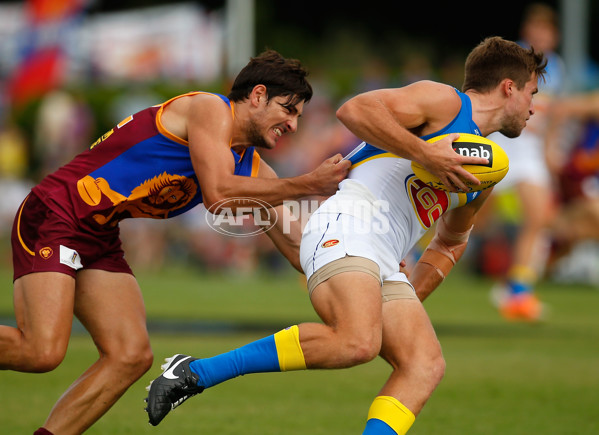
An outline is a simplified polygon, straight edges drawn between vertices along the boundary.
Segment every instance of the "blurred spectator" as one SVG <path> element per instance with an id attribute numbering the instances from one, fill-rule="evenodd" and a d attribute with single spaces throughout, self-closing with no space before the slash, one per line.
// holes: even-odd
<path id="1" fill-rule="evenodd" d="M 24 135 L 21 131 L 10 119 L 0 125 L 0 179 L 5 180 L 9 179 L 16 180 L 24 179 L 28 169 L 28 146 Z"/>
<path id="2" fill-rule="evenodd" d="M 534 287 L 545 266 L 548 244 L 546 230 L 554 211 L 554 195 L 552 190 L 551 177 L 547 167 L 544 149 L 544 139 L 547 126 L 547 109 L 552 99 L 561 93 L 565 84 L 565 70 L 563 62 L 556 52 L 559 40 L 559 24 L 556 12 L 549 6 L 542 4 L 531 4 L 525 12 L 520 30 L 521 36 L 520 44 L 543 52 L 548 59 L 546 81 L 539 84 L 539 93 L 535 98 L 535 112 L 519 138 L 509 139 L 499 133 L 488 136 L 505 149 L 510 160 L 510 170 L 506 177 L 495 189 L 494 197 L 512 188 L 519 201 L 521 217 L 512 249 L 512 263 L 504 278 L 492 289 L 492 299 L 506 319 L 534 321 L 543 316 L 543 306 L 535 294 Z M 486 208 L 491 207 L 494 201 L 487 201 Z"/>
<path id="3" fill-rule="evenodd" d="M 0 123 L 0 191 L 3 193 L 0 196 L 0 240 L 4 240 L 9 238 L 13 220 L 23 197 L 27 195 L 32 186 L 31 182 L 25 178 L 28 170 L 28 145 L 25 136 L 19 128 L 13 123 L 11 119 L 7 119 Z M 5 264 L 9 264 L 8 256 L 9 252 L 2 251 L 2 261 L 6 257 Z M 3 243 L 3 246 L 8 247 L 9 243 Z"/>
<path id="4" fill-rule="evenodd" d="M 198 266 L 203 270 L 209 272 L 230 272 L 237 276 L 250 276 L 258 270 L 262 254 L 271 250 L 279 255 L 277 250 L 267 237 L 261 233 L 251 236 L 246 236 L 251 230 L 243 231 L 240 237 L 222 234 L 209 225 L 206 219 L 207 211 L 203 205 L 199 205 L 187 213 L 175 218 L 180 224 L 174 226 L 175 230 L 170 232 L 168 238 L 175 241 L 171 248 L 177 251 L 175 255 L 185 257 L 193 266 Z"/>
<path id="5" fill-rule="evenodd" d="M 585 280 L 599 285 L 599 272 L 597 268 L 599 233 L 599 90 L 590 93 L 575 95 L 559 99 L 552 104 L 549 112 L 550 126 L 547 132 L 548 149 L 552 151 L 550 155 L 550 165 L 558 176 L 560 209 L 551 227 L 553 240 L 553 245 L 549 262 L 551 275 L 558 278 L 567 275 L 570 280 Z M 577 258 L 574 262 L 568 262 L 569 267 L 554 267 L 562 262 L 567 261 L 566 257 Z M 563 146 L 564 142 L 572 146 L 567 152 Z"/>
<path id="6" fill-rule="evenodd" d="M 126 219 L 121 224 L 121 238 L 122 244 L 127 253 L 127 260 L 131 267 L 137 270 L 150 270 L 157 271 L 164 266 L 167 253 L 167 238 L 166 233 L 159 221 L 152 219 Z"/>
<path id="7" fill-rule="evenodd" d="M 62 90 L 56 90 L 45 95 L 41 101 L 37 115 L 34 137 L 34 156 L 38 163 L 39 179 L 45 175 L 68 162 L 92 143 L 94 127 L 94 120 L 90 108 L 86 102 L 72 93 Z"/>

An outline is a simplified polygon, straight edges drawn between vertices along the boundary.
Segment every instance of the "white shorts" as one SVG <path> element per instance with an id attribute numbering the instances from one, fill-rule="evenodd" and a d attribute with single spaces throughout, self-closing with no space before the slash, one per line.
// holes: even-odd
<path id="1" fill-rule="evenodd" d="M 300 261 L 307 279 L 324 266 L 334 261 L 347 256 L 367 258 L 378 265 L 381 283 L 389 281 L 409 282 L 405 274 L 399 271 L 400 261 L 384 235 L 373 231 L 368 231 L 365 222 L 351 215 L 316 211 L 310 218 L 303 232 L 300 250 Z"/>
<path id="2" fill-rule="evenodd" d="M 495 142 L 503 148 L 507 154 L 509 159 L 509 171 L 503 180 L 493 189 L 497 191 L 507 190 L 522 182 L 526 182 L 537 185 L 544 186 L 550 186 L 550 175 L 546 163 L 543 139 L 537 135 L 524 130 L 519 137 L 510 139 L 500 133 L 493 133 L 487 137 Z"/>

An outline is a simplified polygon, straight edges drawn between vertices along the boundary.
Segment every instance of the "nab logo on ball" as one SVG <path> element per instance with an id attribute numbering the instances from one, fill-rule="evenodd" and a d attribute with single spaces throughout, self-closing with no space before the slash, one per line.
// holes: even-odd
<path id="1" fill-rule="evenodd" d="M 460 137 L 454 142 L 452 146 L 455 152 L 463 156 L 472 157 L 481 157 L 488 160 L 488 164 L 472 165 L 463 165 L 463 168 L 478 178 L 480 185 L 465 181 L 465 184 L 473 191 L 480 191 L 492 187 L 504 178 L 509 169 L 509 160 L 507 155 L 503 149 L 496 143 L 484 137 L 468 133 L 459 133 Z M 434 188 L 445 191 L 450 191 L 447 187 L 441 183 L 440 179 L 426 170 L 423 166 L 416 162 L 412 162 L 411 166 L 414 173 L 421 181 Z M 447 134 L 428 139 L 427 142 L 434 143 L 444 138 Z"/>
<path id="2" fill-rule="evenodd" d="M 455 142 L 453 148 L 455 152 L 463 156 L 472 157 L 480 157 L 488 159 L 489 163 L 485 165 L 479 165 L 484 166 L 491 168 L 493 167 L 493 149 L 491 145 L 467 142 L 462 143 L 460 142 Z"/>

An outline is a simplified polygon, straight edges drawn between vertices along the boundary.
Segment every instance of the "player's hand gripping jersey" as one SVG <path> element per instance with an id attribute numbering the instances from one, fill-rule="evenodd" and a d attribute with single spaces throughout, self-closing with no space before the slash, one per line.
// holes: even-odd
<path id="1" fill-rule="evenodd" d="M 162 219 L 179 215 L 202 202 L 201 190 L 192 165 L 187 141 L 172 134 L 162 125 L 161 116 L 165 107 L 176 99 L 200 93 L 194 92 L 178 96 L 162 104 L 145 109 L 125 119 L 95 142 L 87 151 L 80 154 L 74 160 L 46 178 L 33 189 L 33 193 L 52 209 L 67 219 L 77 221 L 93 229 L 106 229 L 115 227 L 120 220 L 127 218 L 149 218 Z M 259 156 L 253 147 L 249 147 L 240 155 L 231 150 L 235 160 L 235 175 L 256 176 L 259 164 Z M 225 96 L 214 94 L 230 106 L 233 117 L 233 104 Z"/>

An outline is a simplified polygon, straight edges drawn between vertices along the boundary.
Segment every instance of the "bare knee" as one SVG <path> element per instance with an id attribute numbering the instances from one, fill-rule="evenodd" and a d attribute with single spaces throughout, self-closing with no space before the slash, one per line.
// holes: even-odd
<path id="1" fill-rule="evenodd" d="M 154 357 L 153 353 L 149 345 L 148 345 L 141 356 L 140 360 L 138 364 L 138 369 L 141 373 L 140 376 L 147 372 L 152 366 L 153 365 Z"/>
<path id="2" fill-rule="evenodd" d="M 443 355 L 440 353 L 433 358 L 429 360 L 429 362 L 425 368 L 428 374 L 428 379 L 430 379 L 430 382 L 434 389 L 438 385 L 444 376 L 446 368 L 446 363 Z"/>
<path id="3" fill-rule="evenodd" d="M 380 335 L 374 334 L 372 336 L 366 334 L 362 336 L 355 336 L 347 339 L 344 345 L 347 357 L 348 366 L 353 366 L 366 363 L 377 357 L 381 348 L 381 339 Z"/>
<path id="4" fill-rule="evenodd" d="M 26 361 L 23 368 L 23 371 L 34 373 L 44 373 L 49 372 L 57 368 L 63 360 L 66 353 L 66 348 L 49 346 L 39 346 L 29 351 L 25 359 Z"/>
<path id="5" fill-rule="evenodd" d="M 138 343 L 122 347 L 118 350 L 114 350 L 109 352 L 104 355 L 111 363 L 117 365 L 120 373 L 125 374 L 132 378 L 138 379 L 151 368 L 153 361 L 153 354 L 149 343 Z"/>
<path id="6" fill-rule="evenodd" d="M 444 376 L 446 368 L 446 363 L 441 351 L 435 353 L 423 355 L 414 359 L 412 368 L 415 373 L 417 373 L 422 386 L 428 386 L 428 389 L 432 392 L 441 381 Z"/>
<path id="7" fill-rule="evenodd" d="M 407 377 L 417 384 L 423 391 L 428 390 L 428 394 L 432 393 L 444 376 L 446 368 L 446 363 L 441 351 L 440 346 L 430 346 L 432 347 L 417 348 L 412 352 L 408 352 L 404 354 L 397 352 L 386 352 L 382 355 L 392 366 L 395 372 Z"/>

